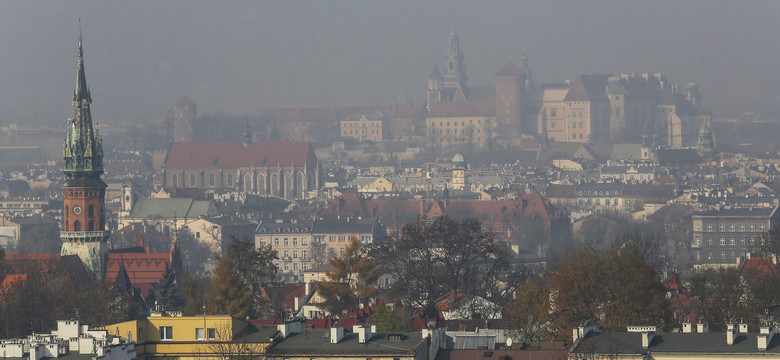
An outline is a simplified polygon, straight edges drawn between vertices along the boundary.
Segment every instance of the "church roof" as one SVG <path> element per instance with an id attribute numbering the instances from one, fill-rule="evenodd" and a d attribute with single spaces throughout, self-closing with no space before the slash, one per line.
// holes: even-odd
<path id="1" fill-rule="evenodd" d="M 511 62 L 510 62 L 495 74 L 495 76 L 521 75 L 524 75 L 524 73 L 521 69 Z"/>
<path id="2" fill-rule="evenodd" d="M 585 75 L 580 75 L 576 78 L 563 101 L 585 101 L 608 100 L 606 93 L 607 84 L 609 75 L 583 74 Z"/>
<path id="3" fill-rule="evenodd" d="M 253 143 L 246 147 L 241 143 L 173 143 L 169 149 L 165 164 L 166 169 L 218 168 L 231 169 L 245 167 L 287 167 L 291 166 L 300 167 L 315 167 L 317 162 L 312 146 L 309 142 L 261 142 Z"/>

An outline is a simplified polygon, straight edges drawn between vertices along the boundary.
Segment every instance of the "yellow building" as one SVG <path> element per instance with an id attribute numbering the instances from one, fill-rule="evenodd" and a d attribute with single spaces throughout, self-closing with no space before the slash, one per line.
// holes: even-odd
<path id="1" fill-rule="evenodd" d="M 207 315 L 203 316 L 172 317 L 168 316 L 153 316 L 106 326 L 106 330 L 112 334 L 131 339 L 136 342 L 137 359 L 209 359 L 225 359 L 230 356 L 258 354 L 262 355 L 277 333 L 276 327 L 257 326 L 245 321 L 233 318 L 227 315 Z"/>
<path id="2" fill-rule="evenodd" d="M 384 115 L 380 110 L 372 114 L 356 115 L 350 116 L 340 122 L 340 132 L 342 138 L 350 138 L 359 141 L 365 141 L 380 142 L 383 140 L 384 132 Z"/>

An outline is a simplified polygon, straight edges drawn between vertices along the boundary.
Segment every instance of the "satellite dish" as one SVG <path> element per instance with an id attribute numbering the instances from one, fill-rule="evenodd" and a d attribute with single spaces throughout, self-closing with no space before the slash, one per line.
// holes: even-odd
<path id="1" fill-rule="evenodd" d="M 507 338 L 506 343 L 506 345 L 511 347 L 513 343 L 513 340 L 511 338 Z"/>
<path id="2" fill-rule="evenodd" d="M 362 303 L 359 304 L 359 309 L 362 310 L 364 309 L 364 304 Z"/>

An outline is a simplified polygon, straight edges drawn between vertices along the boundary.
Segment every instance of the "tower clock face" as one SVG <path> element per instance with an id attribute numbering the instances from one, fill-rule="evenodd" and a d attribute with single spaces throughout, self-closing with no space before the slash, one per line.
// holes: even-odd
<path id="1" fill-rule="evenodd" d="M 77 206 L 76 205 L 73 209 L 73 213 L 77 215 L 81 214 L 82 210 L 81 207 Z"/>

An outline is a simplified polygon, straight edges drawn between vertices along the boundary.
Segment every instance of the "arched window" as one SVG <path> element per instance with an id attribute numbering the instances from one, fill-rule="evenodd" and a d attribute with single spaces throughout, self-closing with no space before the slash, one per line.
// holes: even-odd
<path id="1" fill-rule="evenodd" d="M 190 187 L 196 187 L 196 178 L 195 174 L 190 174 Z"/>
<path id="2" fill-rule="evenodd" d="M 252 192 L 252 187 L 253 183 L 251 174 L 246 174 L 244 178 L 244 191 L 248 193 Z"/>
<path id="3" fill-rule="evenodd" d="M 257 180 L 257 193 L 260 195 L 265 195 L 266 193 L 266 184 L 265 177 L 263 174 L 259 174 Z"/>
<path id="4" fill-rule="evenodd" d="M 81 226 L 80 221 L 76 220 L 74 223 L 74 231 L 81 231 Z"/>
<path id="5" fill-rule="evenodd" d="M 175 174 L 173 174 L 171 178 L 171 185 L 174 187 L 178 187 L 178 176 Z"/>
<path id="6" fill-rule="evenodd" d="M 96 230 L 94 228 L 94 221 L 92 220 L 91 219 L 88 223 L 88 231 L 92 231 Z"/>
<path id="7" fill-rule="evenodd" d="M 233 176 L 232 174 L 228 174 L 227 177 L 227 185 L 228 187 L 232 187 L 233 185 Z"/>
<path id="8" fill-rule="evenodd" d="M 88 208 L 88 216 L 90 217 L 94 217 L 94 207 L 93 205 L 89 205 Z"/>
<path id="9" fill-rule="evenodd" d="M 280 195 L 279 194 L 279 174 L 274 172 L 271 176 L 271 185 L 270 194 L 276 196 Z"/>
<path id="10" fill-rule="evenodd" d="M 304 175 L 302 172 L 298 172 L 296 179 L 295 189 L 296 193 L 296 198 L 300 199 L 304 198 L 305 189 L 304 182 Z"/>
<path id="11" fill-rule="evenodd" d="M 292 199 L 293 197 L 293 192 L 292 194 L 293 186 L 293 178 L 291 173 L 287 172 L 284 176 L 284 198 L 287 199 Z"/>
<path id="12" fill-rule="evenodd" d="M 215 185 L 215 175 L 213 174 L 209 174 L 209 185 L 210 187 L 214 187 Z"/>

